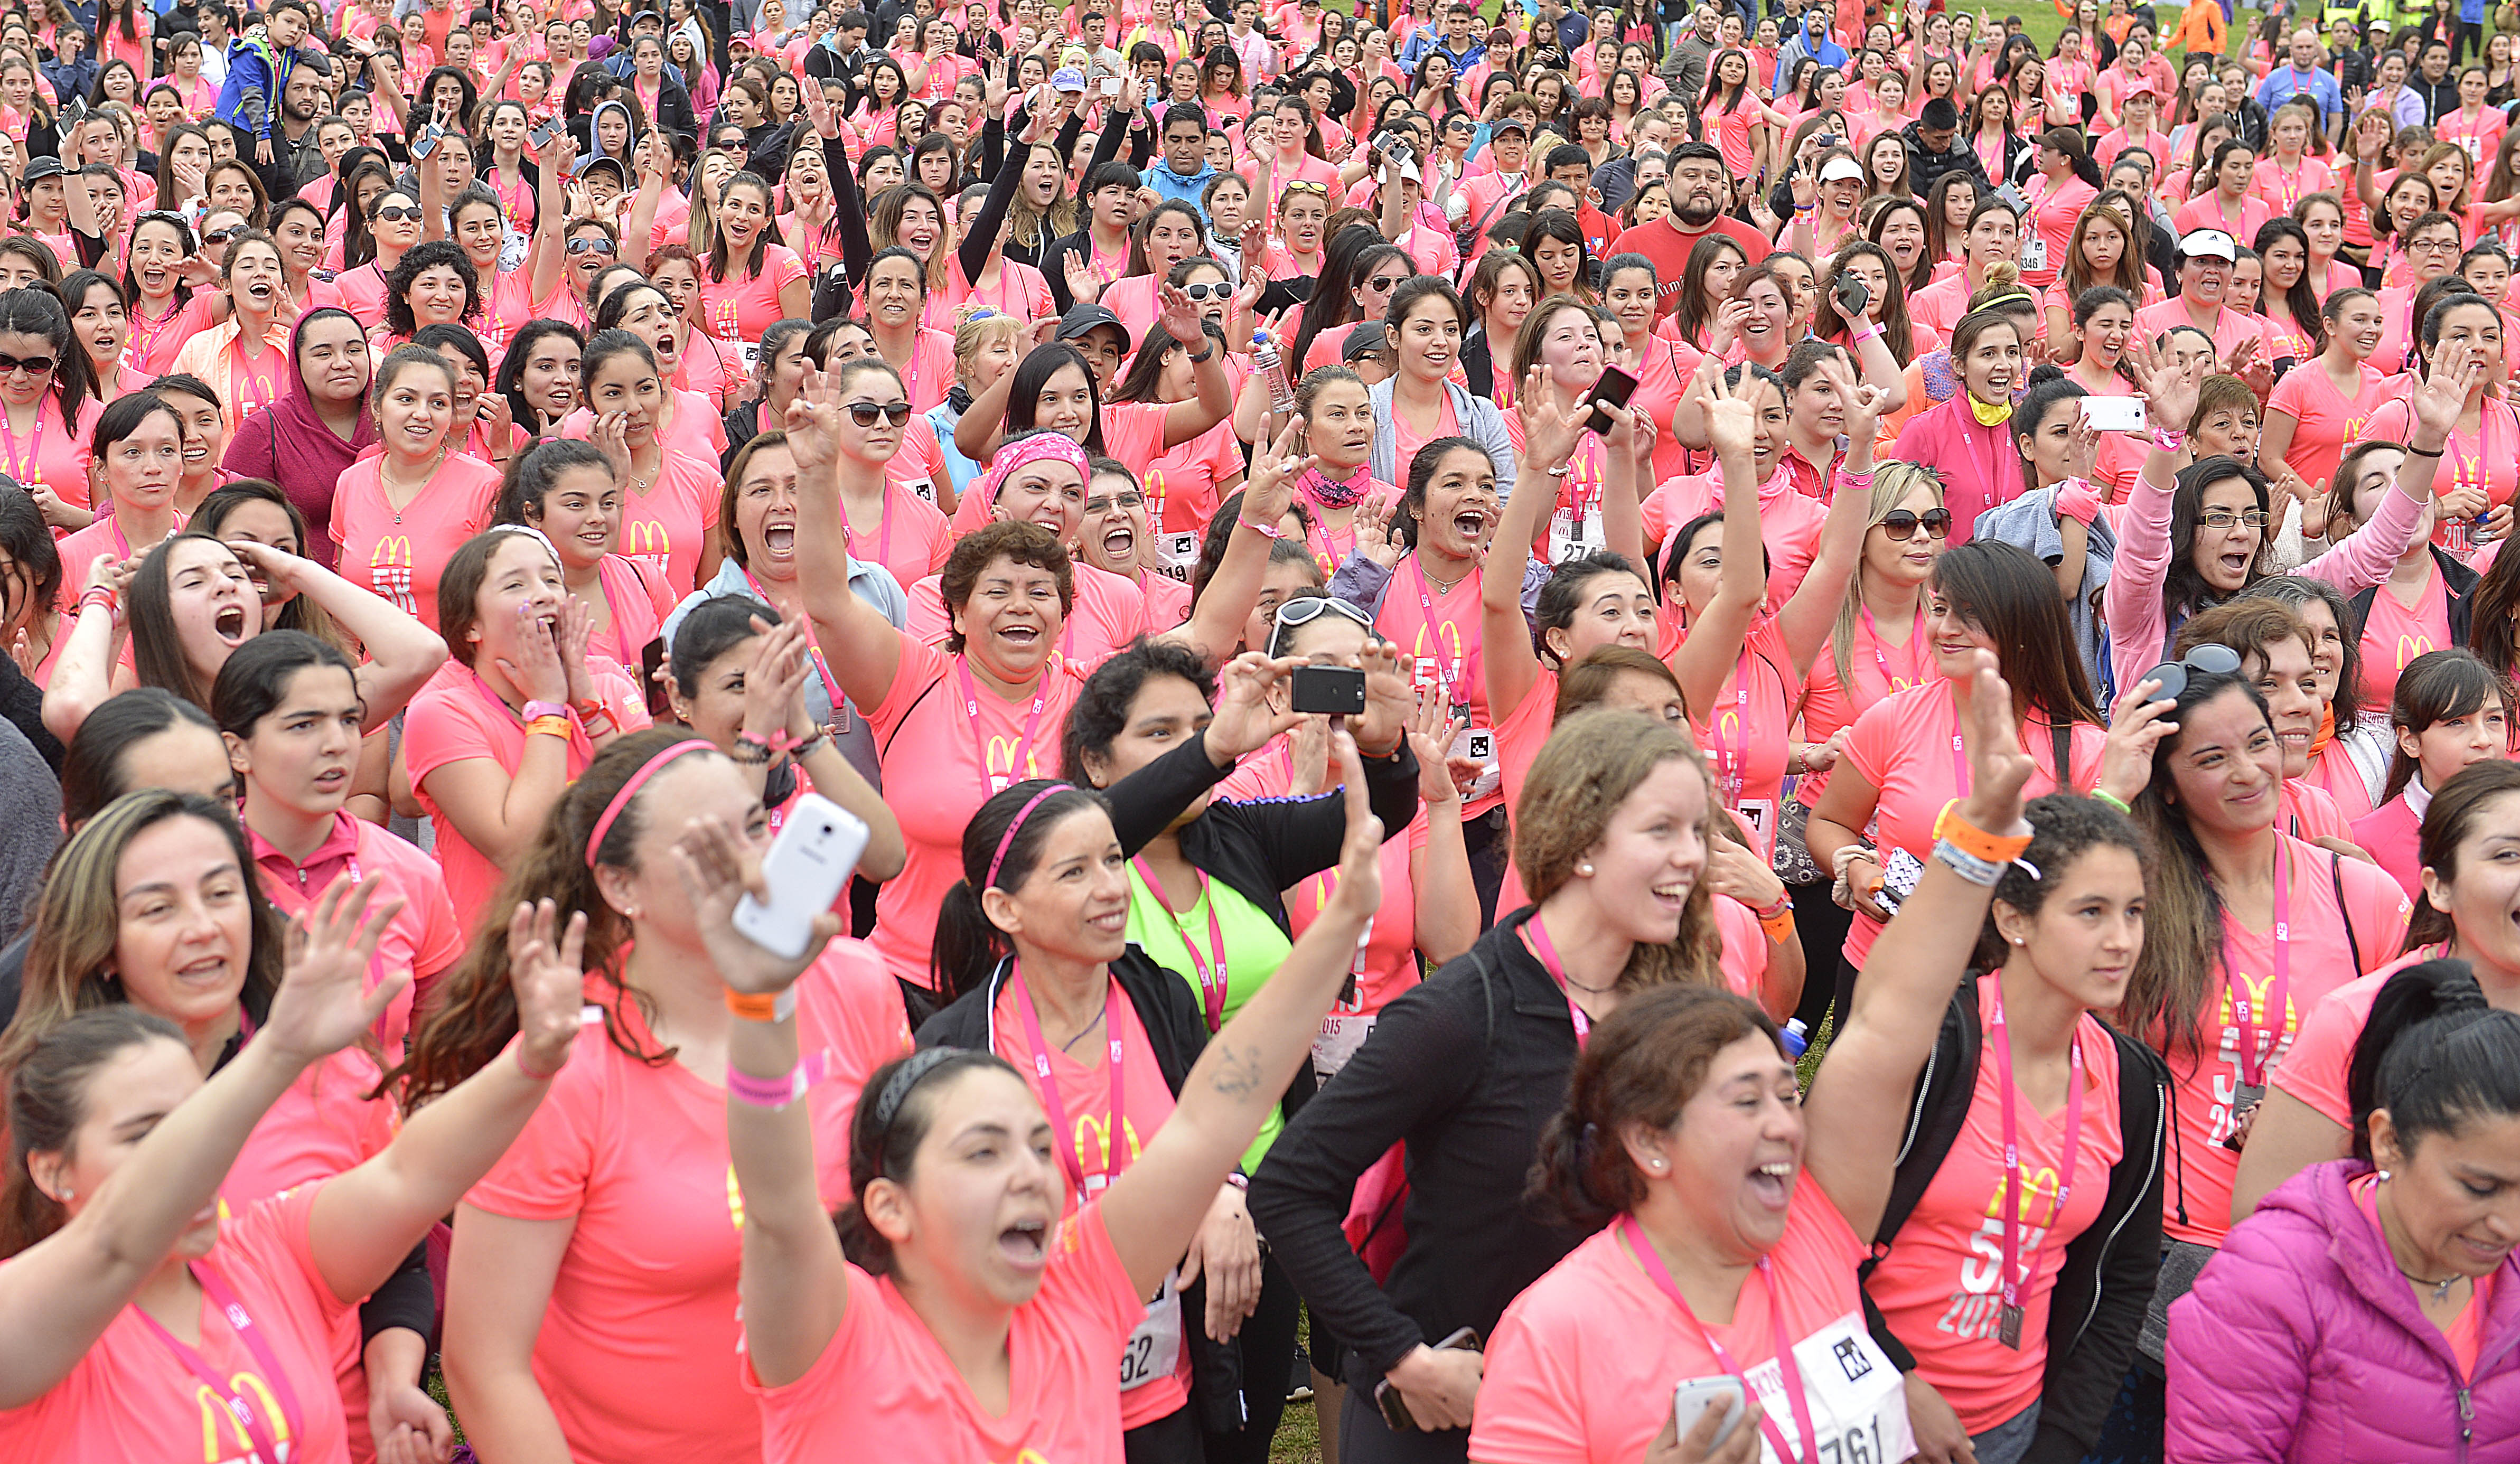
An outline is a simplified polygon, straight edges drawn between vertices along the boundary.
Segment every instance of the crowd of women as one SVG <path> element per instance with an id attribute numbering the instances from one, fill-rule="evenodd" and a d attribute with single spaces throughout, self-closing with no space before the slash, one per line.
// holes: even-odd
<path id="1" fill-rule="evenodd" d="M 2513 42 L 2453 16 L 2249 20 L 2058 0 L 2056 41 L 1958 10 L 1804 7 L 1132 0 L 454 6 L 0 8 L 0 1458 L 225 1463 L 912 1457 L 984 1464 L 1263 1464 L 1307 1397 L 1326 1461 L 1497 1464 L 2495 1458 L 2520 1446 L 2520 555 L 2501 559 L 2520 477 Z M 833 805 L 867 833 L 852 881 L 791 956 L 740 929 L 775 839 Z"/>

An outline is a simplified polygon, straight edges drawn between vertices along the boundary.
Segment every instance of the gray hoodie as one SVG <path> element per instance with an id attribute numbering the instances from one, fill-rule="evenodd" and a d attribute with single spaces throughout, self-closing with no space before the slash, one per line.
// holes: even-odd
<path id="1" fill-rule="evenodd" d="M 2061 562 L 2064 550 L 2054 506 L 2056 489 L 2031 490 L 2016 499 L 1981 512 L 1972 530 L 1974 537 L 2002 541 L 2027 549 L 2050 565 Z M 2085 572 L 2080 592 L 2066 606 L 2086 671 L 2095 688 L 2101 685 L 2100 641 L 2104 627 L 2096 611 L 2097 593 L 2109 580 L 2116 540 L 2105 513 L 2094 518 L 2088 536 Z"/>

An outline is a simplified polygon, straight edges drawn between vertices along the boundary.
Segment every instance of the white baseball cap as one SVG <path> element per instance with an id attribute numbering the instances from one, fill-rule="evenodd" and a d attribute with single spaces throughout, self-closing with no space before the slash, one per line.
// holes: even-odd
<path id="1" fill-rule="evenodd" d="M 1818 180 L 1823 184 L 1841 180 L 1861 181 L 1864 175 L 1861 166 L 1852 158 L 1841 156 L 1832 158 L 1822 165 Z"/>
<path id="2" fill-rule="evenodd" d="M 2182 258 L 2217 257 L 2228 262 L 2236 262 L 2236 244 L 2231 235 L 2222 230 L 2203 229 L 2189 233 L 2182 239 L 2180 247 Z"/>

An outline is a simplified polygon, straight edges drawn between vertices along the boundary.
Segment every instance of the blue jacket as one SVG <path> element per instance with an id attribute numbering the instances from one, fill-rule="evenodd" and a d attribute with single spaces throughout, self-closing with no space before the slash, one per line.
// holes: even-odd
<path id="1" fill-rule="evenodd" d="M 2323 118 L 2333 119 L 2343 108 L 2342 94 L 2334 71 L 2318 67 L 2305 76 L 2287 64 L 2270 72 L 2257 91 L 2256 99 L 2271 112 L 2294 96 L 2308 96 L 2320 107 Z"/>
<path id="2" fill-rule="evenodd" d="M 302 47 L 273 58 L 268 42 L 260 39 L 242 39 L 232 45 L 228 54 L 228 71 L 215 106 L 215 115 L 262 140 L 271 136 L 272 121 L 290 75 L 304 57 L 315 54 Z M 257 114 L 248 120 L 246 104 L 248 92 L 258 98 Z"/>
<path id="3" fill-rule="evenodd" d="M 1203 162 L 1198 173 L 1186 176 L 1174 172 L 1160 158 L 1142 172 L 1144 185 L 1152 190 L 1164 200 L 1182 200 L 1200 211 L 1203 220 L 1206 215 L 1201 199 L 1206 188 L 1218 175 L 1213 165 Z"/>

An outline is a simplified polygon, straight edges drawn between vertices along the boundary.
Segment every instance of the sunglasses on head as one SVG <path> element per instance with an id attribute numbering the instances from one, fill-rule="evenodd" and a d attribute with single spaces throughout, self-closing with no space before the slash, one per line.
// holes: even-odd
<path id="1" fill-rule="evenodd" d="M 1275 617 L 1276 628 L 1282 633 L 1309 623 L 1327 614 L 1333 614 L 1348 619 L 1371 632 L 1373 628 L 1372 618 L 1361 609 L 1345 600 L 1326 596 L 1309 596 L 1287 601 L 1280 606 Z"/>
<path id="2" fill-rule="evenodd" d="M 1286 184 L 1281 194 L 1309 193 L 1327 197 L 1328 192 L 1326 186 L 1318 182 L 1310 180 L 1298 180 Z"/>
<path id="3" fill-rule="evenodd" d="M 850 402 L 846 407 L 852 421 L 861 428 L 873 428 L 880 419 L 885 420 L 895 428 L 904 426 L 912 414 L 913 407 L 907 401 L 884 404 L 866 402 Z"/>
<path id="4" fill-rule="evenodd" d="M 2191 672 L 2231 676 L 2240 670 L 2240 655 L 2232 647 L 2216 643 L 2207 643 L 2193 647 L 2180 660 L 2162 663 L 2145 672 L 2138 681 L 2153 681 L 2161 685 L 2152 697 L 2152 701 L 2175 701 L 2186 688 Z"/>
<path id="5" fill-rule="evenodd" d="M 1902 509 L 1892 510 L 1884 516 L 1879 525 L 1894 542 L 1907 542 L 1912 539 L 1920 525 L 1931 539 L 1947 539 L 1953 523 L 1953 515 L 1949 510 L 1935 507 L 1920 514 Z"/>

